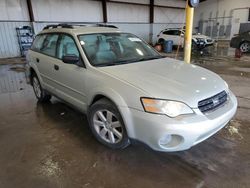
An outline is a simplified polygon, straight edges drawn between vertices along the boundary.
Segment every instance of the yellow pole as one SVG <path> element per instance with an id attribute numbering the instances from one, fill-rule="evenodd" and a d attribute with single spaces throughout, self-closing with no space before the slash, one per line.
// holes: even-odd
<path id="1" fill-rule="evenodd" d="M 192 42 L 192 37 L 193 25 L 194 9 L 195 8 L 190 7 L 188 1 L 189 0 L 187 0 L 186 11 L 186 26 L 185 39 L 184 56 L 184 60 L 186 63 L 190 63 L 191 62 L 191 58 Z"/>

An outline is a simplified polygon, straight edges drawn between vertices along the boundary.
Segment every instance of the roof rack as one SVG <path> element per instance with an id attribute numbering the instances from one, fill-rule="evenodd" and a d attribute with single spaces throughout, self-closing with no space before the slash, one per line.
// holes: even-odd
<path id="1" fill-rule="evenodd" d="M 101 27 L 107 27 L 114 28 L 118 28 L 118 27 L 114 25 L 102 24 L 97 24 L 94 26 Z"/>
<path id="2" fill-rule="evenodd" d="M 50 24 L 52 25 L 48 25 L 43 28 L 43 30 L 57 28 L 65 28 L 72 29 L 76 27 L 88 26 L 88 25 L 84 25 L 76 24 L 75 25 L 71 24 Z M 91 26 L 94 27 L 105 27 L 114 28 L 118 28 L 117 26 L 104 24 L 97 24 L 93 25 L 89 25 L 91 27 Z"/>
<path id="3" fill-rule="evenodd" d="M 48 25 L 43 28 L 43 30 L 47 29 L 60 28 L 68 28 L 72 29 L 74 27 L 72 25 L 66 24 L 50 24 L 52 25 Z"/>

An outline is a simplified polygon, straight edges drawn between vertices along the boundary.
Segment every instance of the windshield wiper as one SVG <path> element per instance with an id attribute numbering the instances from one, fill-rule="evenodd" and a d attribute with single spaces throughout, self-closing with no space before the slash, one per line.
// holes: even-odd
<path id="1" fill-rule="evenodd" d="M 137 60 L 139 61 L 146 61 L 151 60 L 164 58 L 164 56 L 154 56 L 150 57 L 144 57 Z"/>
<path id="2" fill-rule="evenodd" d="M 125 64 L 141 61 L 143 61 L 157 59 L 164 58 L 164 56 L 153 56 L 149 57 L 145 57 L 133 59 L 127 60 L 123 60 L 112 62 L 114 63 L 118 63 Z"/>
<path id="3" fill-rule="evenodd" d="M 112 63 L 105 63 L 94 65 L 97 67 L 111 66 L 119 65 L 119 64 L 111 62 Z"/>
<path id="4" fill-rule="evenodd" d="M 149 57 L 145 57 L 137 59 L 123 60 L 111 62 L 94 65 L 97 67 L 112 66 L 127 64 L 135 62 L 144 61 L 156 59 L 164 58 L 164 56 L 153 56 Z"/>

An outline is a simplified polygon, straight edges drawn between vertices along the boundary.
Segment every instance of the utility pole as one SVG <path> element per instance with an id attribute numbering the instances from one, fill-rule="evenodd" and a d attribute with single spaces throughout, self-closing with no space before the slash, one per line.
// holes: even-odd
<path id="1" fill-rule="evenodd" d="M 186 24 L 185 39 L 184 56 L 184 60 L 186 63 L 190 63 L 191 61 L 192 39 L 193 23 L 194 12 L 194 8 L 189 5 L 188 1 L 187 0 L 186 9 Z"/>
<path id="2" fill-rule="evenodd" d="M 186 63 L 190 63 L 191 61 L 192 43 L 193 24 L 194 12 L 194 7 L 198 6 L 199 2 L 199 0 L 187 0 L 186 7 L 186 24 L 185 39 L 184 56 L 184 60 Z"/>

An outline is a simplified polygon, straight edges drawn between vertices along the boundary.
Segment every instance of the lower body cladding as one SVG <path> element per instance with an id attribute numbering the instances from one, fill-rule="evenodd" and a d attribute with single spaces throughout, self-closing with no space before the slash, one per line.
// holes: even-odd
<path id="1" fill-rule="evenodd" d="M 149 146 L 153 149 L 158 151 L 169 152 L 179 151 L 186 150 L 199 143 L 205 140 L 216 133 L 221 129 L 232 119 L 236 112 L 237 108 L 237 100 L 235 96 L 231 92 L 226 103 L 214 110 L 206 114 L 201 113 L 199 109 L 192 109 L 196 112 L 192 115 L 181 116 L 176 118 L 169 118 L 168 116 L 162 115 L 152 114 L 133 109 L 129 109 L 130 111 L 130 115 L 132 119 L 131 124 L 126 126 L 130 138 L 141 141 Z M 134 135 L 130 135 L 130 133 Z"/>
<path id="2" fill-rule="evenodd" d="M 232 38 L 230 42 L 230 47 L 238 49 L 239 47 L 240 49 L 240 44 L 242 41 L 237 38 Z"/>

